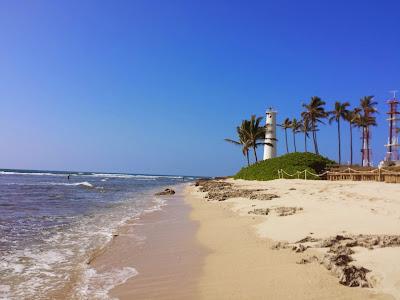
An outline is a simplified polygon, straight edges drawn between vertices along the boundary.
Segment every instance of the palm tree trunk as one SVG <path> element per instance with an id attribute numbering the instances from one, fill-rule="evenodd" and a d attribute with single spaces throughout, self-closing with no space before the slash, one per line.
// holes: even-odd
<path id="1" fill-rule="evenodd" d="M 293 137 L 294 147 L 294 151 L 297 152 L 296 141 L 295 133 L 293 130 Z"/>
<path id="2" fill-rule="evenodd" d="M 307 131 L 304 131 L 304 147 L 306 153 L 307 151 Z"/>
<path id="3" fill-rule="evenodd" d="M 352 129 L 352 122 L 349 122 L 350 126 L 349 129 L 350 127 L 350 165 L 353 165 L 353 144 Z"/>
<path id="4" fill-rule="evenodd" d="M 287 134 L 287 130 L 285 127 L 285 135 L 286 149 L 287 153 L 289 153 L 288 144 Z"/>
<path id="5" fill-rule="evenodd" d="M 257 147 L 253 146 L 254 155 L 255 157 L 255 161 L 258 162 L 257 151 L 256 153 L 256 148 Z"/>
<path id="6" fill-rule="evenodd" d="M 361 166 L 363 166 L 364 151 L 365 137 L 365 129 L 366 128 L 362 127 L 362 145 L 361 156 L 362 154 L 361 161 Z"/>
<path id="7" fill-rule="evenodd" d="M 315 121 L 312 122 L 313 134 L 314 147 L 315 153 L 318 155 L 319 154 L 317 142 L 316 130 L 315 125 Z"/>
<path id="8" fill-rule="evenodd" d="M 338 138 L 338 153 L 339 161 L 339 165 L 341 165 L 341 144 L 340 129 L 340 120 L 339 118 L 337 122 Z"/>
<path id="9" fill-rule="evenodd" d="M 247 149 L 246 152 L 247 165 L 250 166 L 249 156 L 249 152 Z"/>
<path id="10" fill-rule="evenodd" d="M 370 142 L 369 128 L 367 125 L 366 130 L 366 137 L 367 159 L 367 166 L 370 166 L 371 165 L 370 160 L 369 142 Z"/>

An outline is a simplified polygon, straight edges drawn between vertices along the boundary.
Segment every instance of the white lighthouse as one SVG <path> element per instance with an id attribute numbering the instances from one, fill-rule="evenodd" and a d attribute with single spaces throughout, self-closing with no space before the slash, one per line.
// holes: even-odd
<path id="1" fill-rule="evenodd" d="M 265 142 L 273 145 L 272 147 L 269 145 L 265 144 L 264 147 L 264 154 L 263 159 L 265 160 L 267 159 L 276 157 L 277 153 L 277 149 L 276 130 L 276 114 L 278 113 L 271 108 L 269 108 L 266 112 L 266 127 Z"/>

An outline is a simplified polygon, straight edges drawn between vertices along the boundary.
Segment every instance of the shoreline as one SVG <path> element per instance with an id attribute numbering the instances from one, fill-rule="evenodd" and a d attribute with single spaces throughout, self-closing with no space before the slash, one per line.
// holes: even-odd
<path id="1" fill-rule="evenodd" d="M 198 224 L 189 219 L 190 207 L 184 200 L 182 193 L 183 185 L 177 185 L 173 187 L 176 191 L 175 195 L 157 197 L 166 201 L 165 205 L 159 210 L 144 215 L 132 221 L 121 227 L 113 241 L 106 249 L 92 260 L 90 267 L 101 273 L 105 273 L 126 268 L 133 268 L 137 273 L 109 289 L 108 297 L 120 299 L 188 299 L 197 293 L 196 277 L 201 271 L 202 261 L 207 252 L 196 240 L 194 236 L 197 230 Z M 181 289 L 176 289 L 177 285 Z"/>
<path id="2" fill-rule="evenodd" d="M 146 215 L 122 228 L 107 249 L 93 260 L 90 266 L 102 271 L 132 267 L 139 273 L 109 290 L 109 296 L 121 299 L 300 299 L 362 299 L 381 300 L 398 299 L 396 292 L 390 285 L 395 286 L 399 269 L 391 270 L 390 276 L 379 277 L 376 272 L 383 270 L 379 265 L 368 265 L 368 262 L 376 263 L 369 254 L 376 253 L 385 261 L 394 262 L 400 247 L 381 248 L 371 251 L 356 247 L 352 257 L 372 269 L 372 282 L 377 283 L 376 288 L 348 287 L 340 283 L 334 268 L 330 271 L 320 260 L 328 252 L 305 242 L 306 247 L 297 251 L 299 245 L 293 242 L 306 233 L 318 239 L 331 236 L 347 226 L 348 233 L 366 233 L 384 233 L 393 226 L 392 220 L 385 215 L 387 224 L 383 224 L 373 232 L 367 227 L 382 219 L 370 219 L 369 225 L 360 224 L 365 230 L 360 232 L 356 225 L 360 222 L 356 217 L 352 222 L 329 225 L 324 212 L 317 209 L 319 204 L 328 209 L 334 218 L 347 218 L 346 214 L 337 214 L 332 205 L 344 205 L 350 213 L 358 212 L 361 218 L 365 218 L 365 210 L 371 213 L 369 205 L 374 205 L 376 211 L 372 214 L 377 216 L 392 199 L 386 198 L 381 207 L 373 194 L 364 203 L 360 196 L 370 192 L 362 184 L 356 183 L 286 180 L 277 180 L 269 182 L 218 180 L 233 184 L 235 188 L 253 190 L 261 194 L 268 189 L 268 195 L 277 194 L 278 198 L 262 196 L 251 200 L 248 193 L 218 201 L 205 198 L 206 194 L 190 183 L 178 186 L 176 195 L 165 197 L 167 204 L 160 210 Z M 393 185 L 372 187 L 378 193 L 397 190 Z M 295 203 L 301 210 L 288 212 L 279 208 Z M 248 213 L 258 209 L 271 211 L 268 216 Z M 346 196 L 341 199 L 331 189 Z M 346 194 L 347 189 L 351 189 L 351 194 Z M 323 223 L 318 222 L 320 218 L 325 219 Z M 146 237 L 141 242 L 139 237 Z"/>

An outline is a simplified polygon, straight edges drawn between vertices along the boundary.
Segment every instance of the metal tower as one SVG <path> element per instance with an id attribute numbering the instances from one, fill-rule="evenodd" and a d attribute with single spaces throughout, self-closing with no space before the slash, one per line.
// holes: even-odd
<path id="1" fill-rule="evenodd" d="M 399 147 L 400 149 L 399 141 L 399 137 L 400 127 L 398 127 L 398 123 L 400 120 L 400 113 L 398 110 L 399 101 L 396 97 L 396 91 L 392 91 L 393 93 L 393 98 L 388 100 L 387 102 L 389 106 L 389 112 L 387 112 L 389 124 L 389 132 L 388 143 L 384 146 L 386 146 L 387 150 L 385 158 L 385 161 L 390 162 L 399 161 Z"/>

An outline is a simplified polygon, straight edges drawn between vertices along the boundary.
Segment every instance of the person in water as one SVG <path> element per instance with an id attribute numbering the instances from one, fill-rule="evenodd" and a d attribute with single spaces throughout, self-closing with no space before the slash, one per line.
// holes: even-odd
<path id="1" fill-rule="evenodd" d="M 69 173 L 67 177 L 68 181 L 70 180 L 70 175 Z"/>

